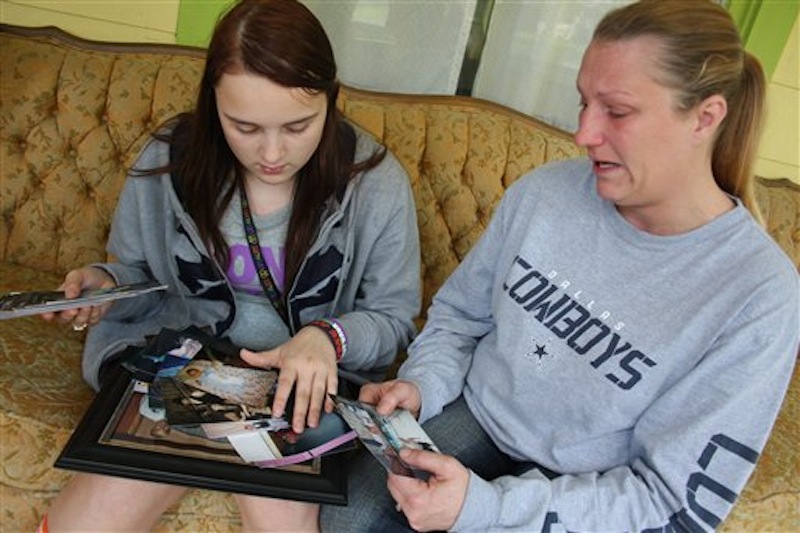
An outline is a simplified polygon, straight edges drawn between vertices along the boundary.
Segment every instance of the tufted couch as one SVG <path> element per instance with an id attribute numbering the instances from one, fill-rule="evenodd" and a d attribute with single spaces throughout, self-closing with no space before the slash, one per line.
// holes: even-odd
<path id="1" fill-rule="evenodd" d="M 202 50 L 162 45 L 118 45 L 80 40 L 52 28 L 34 29 L 0 25 L 0 292 L 23 288 L 54 288 L 68 269 L 107 258 L 104 245 L 126 167 L 131 166 L 150 131 L 164 119 L 191 106 L 203 63 Z M 500 106 L 468 98 L 379 94 L 345 88 L 338 103 L 349 117 L 384 141 L 408 170 L 417 203 L 423 255 L 424 306 L 482 232 L 504 190 L 521 173 L 547 161 L 579 155 L 569 135 Z M 49 501 L 71 474 L 51 466 L 93 396 L 78 373 L 83 335 L 33 317 L 0 322 L 0 508 L 0 531 L 33 531 Z M 800 424 L 800 380 L 796 369 L 793 385 L 775 429 L 755 473 L 723 529 L 727 531 L 797 531 L 800 526 L 800 458 L 797 447 Z M 162 520 L 159 531 L 232 531 L 240 527 L 230 495 L 193 489 Z M 757 189 L 770 232 L 794 260 L 800 264 L 800 187 L 786 180 L 760 181 Z"/>

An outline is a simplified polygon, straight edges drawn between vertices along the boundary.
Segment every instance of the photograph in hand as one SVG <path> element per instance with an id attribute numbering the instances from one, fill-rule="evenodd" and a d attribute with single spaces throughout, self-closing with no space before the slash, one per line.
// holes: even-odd
<path id="1" fill-rule="evenodd" d="M 70 309 L 92 306 L 115 300 L 134 297 L 156 291 L 166 290 L 167 286 L 152 281 L 135 284 L 123 285 L 106 289 L 86 289 L 76 298 L 66 298 L 63 291 L 16 291 L 0 295 L 0 320 L 16 318 L 45 313 L 58 312 Z"/>
<path id="2" fill-rule="evenodd" d="M 439 450 L 409 411 L 398 409 L 388 416 L 381 415 L 373 406 L 365 403 L 340 397 L 334 397 L 336 409 L 348 424 L 357 434 L 362 443 L 384 468 L 393 473 L 423 479 L 429 478 L 427 473 L 411 467 L 404 463 L 399 456 L 400 451 L 405 448 L 418 449 L 439 452 Z"/>

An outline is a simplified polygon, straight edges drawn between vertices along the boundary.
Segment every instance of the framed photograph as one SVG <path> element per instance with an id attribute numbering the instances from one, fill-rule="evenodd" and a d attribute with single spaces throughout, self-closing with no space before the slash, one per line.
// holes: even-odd
<path id="1" fill-rule="evenodd" d="M 345 454 L 333 454 L 299 464 L 276 468 L 261 468 L 243 461 L 230 443 L 205 438 L 201 432 L 179 431 L 162 423 L 154 422 L 139 412 L 143 397 L 130 373 L 120 366 L 114 370 L 108 381 L 95 398 L 55 463 L 58 468 L 237 493 L 329 504 L 345 505 L 347 501 Z"/>

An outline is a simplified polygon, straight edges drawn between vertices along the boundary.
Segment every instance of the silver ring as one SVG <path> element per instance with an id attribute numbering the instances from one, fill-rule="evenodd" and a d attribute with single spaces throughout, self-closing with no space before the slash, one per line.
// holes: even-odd
<path id="1" fill-rule="evenodd" d="M 78 325 L 73 323 L 72 328 L 74 331 L 78 332 L 82 331 L 86 329 L 88 325 L 87 323 L 81 324 L 83 325 Z"/>

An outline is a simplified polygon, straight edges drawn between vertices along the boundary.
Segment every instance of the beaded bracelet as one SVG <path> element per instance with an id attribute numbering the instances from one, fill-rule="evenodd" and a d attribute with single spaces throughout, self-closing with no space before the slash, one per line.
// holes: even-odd
<path id="1" fill-rule="evenodd" d="M 310 322 L 308 325 L 316 327 L 325 332 L 334 347 L 337 362 L 341 360 L 344 356 L 347 350 L 348 344 L 346 335 L 343 329 L 339 323 L 332 319 L 321 319 Z"/>

